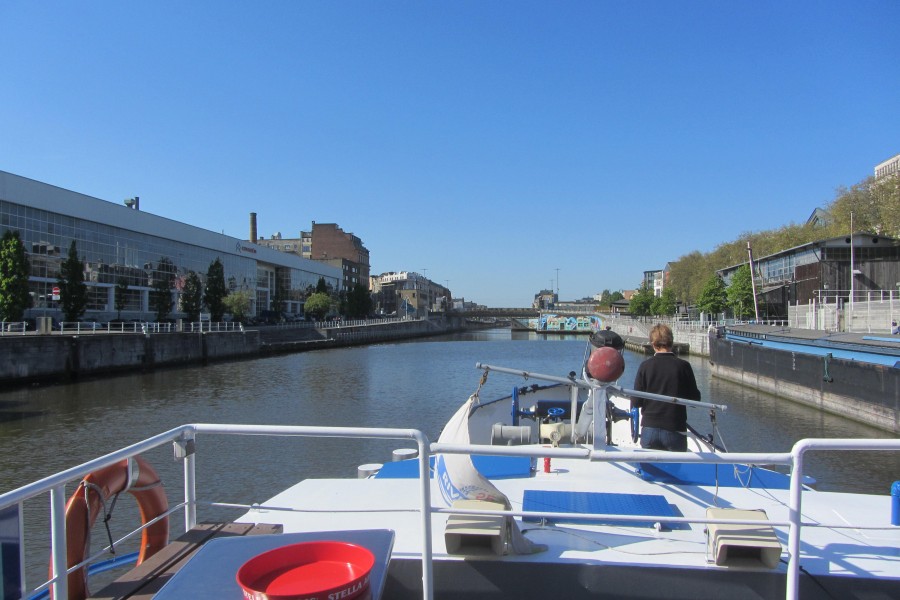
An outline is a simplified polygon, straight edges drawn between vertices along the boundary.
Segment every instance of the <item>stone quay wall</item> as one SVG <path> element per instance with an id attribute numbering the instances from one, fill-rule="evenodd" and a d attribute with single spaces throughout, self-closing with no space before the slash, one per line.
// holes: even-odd
<path id="1" fill-rule="evenodd" d="M 214 361 L 257 358 L 269 355 L 376 343 L 444 334 L 462 329 L 465 323 L 446 319 L 412 319 L 407 321 L 349 326 L 330 326 L 326 328 L 276 326 L 244 331 L 179 333 L 89 333 L 78 335 L 21 335 L 0 337 L 0 389 L 25 384 L 75 380 L 124 372 L 145 371 L 160 368 L 201 365 Z"/>
<path id="2" fill-rule="evenodd" d="M 711 333 L 710 338 L 711 350 L 710 363 L 714 376 L 763 391 L 895 433 L 900 435 L 900 370 L 889 366 L 780 350 L 717 337 Z"/>
<path id="3" fill-rule="evenodd" d="M 126 371 L 147 370 L 160 367 L 203 364 L 210 361 L 258 355 L 261 343 L 258 331 L 241 332 L 207 332 L 201 333 L 135 334 L 44 335 L 4 337 L 0 342 L 0 385 L 23 384 L 37 382 L 62 381 Z"/>

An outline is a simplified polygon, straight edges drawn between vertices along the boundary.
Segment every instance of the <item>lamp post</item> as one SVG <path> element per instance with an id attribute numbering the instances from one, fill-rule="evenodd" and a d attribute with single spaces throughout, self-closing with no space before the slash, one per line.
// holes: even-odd
<path id="1" fill-rule="evenodd" d="M 855 269 L 854 258 L 853 235 L 853 214 L 851 211 L 850 216 L 850 276 L 850 305 L 851 319 L 854 306 Z"/>

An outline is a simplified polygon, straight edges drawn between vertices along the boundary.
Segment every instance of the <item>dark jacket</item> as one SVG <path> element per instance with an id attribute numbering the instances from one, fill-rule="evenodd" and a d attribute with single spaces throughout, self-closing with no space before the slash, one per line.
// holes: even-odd
<path id="1" fill-rule="evenodd" d="M 700 401 L 701 397 L 693 371 L 689 363 L 671 353 L 658 353 L 640 363 L 635 379 L 634 390 Z M 641 407 L 641 425 L 672 431 L 686 431 L 687 411 L 684 405 L 676 405 L 639 398 L 632 398 L 632 407 Z"/>

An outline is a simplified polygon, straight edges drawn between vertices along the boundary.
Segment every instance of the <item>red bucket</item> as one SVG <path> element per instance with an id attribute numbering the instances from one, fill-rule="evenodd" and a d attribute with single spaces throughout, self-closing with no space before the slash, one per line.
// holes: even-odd
<path id="1" fill-rule="evenodd" d="M 376 559 L 370 550 L 355 544 L 336 541 L 314 541 L 284 546 L 259 554 L 242 565 L 235 576 L 246 600 L 309 600 L 327 598 L 350 600 L 368 589 L 370 573 Z"/>

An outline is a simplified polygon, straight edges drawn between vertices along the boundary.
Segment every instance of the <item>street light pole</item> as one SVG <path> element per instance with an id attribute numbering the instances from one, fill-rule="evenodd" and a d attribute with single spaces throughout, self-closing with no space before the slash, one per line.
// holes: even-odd
<path id="1" fill-rule="evenodd" d="M 850 291 L 850 318 L 852 318 L 854 306 L 855 286 L 855 265 L 854 256 L 853 233 L 853 214 L 851 211 L 850 216 Z"/>
<path id="2" fill-rule="evenodd" d="M 753 256 L 750 242 L 747 242 L 747 249 L 749 258 L 749 262 L 751 282 L 751 286 L 753 297 L 755 319 L 758 324 L 759 320 L 759 314 L 754 273 Z"/>

